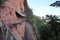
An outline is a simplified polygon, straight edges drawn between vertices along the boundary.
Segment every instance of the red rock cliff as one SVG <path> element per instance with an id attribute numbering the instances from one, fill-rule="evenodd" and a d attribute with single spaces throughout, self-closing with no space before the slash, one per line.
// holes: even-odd
<path id="1" fill-rule="evenodd" d="M 16 15 L 16 11 L 15 13 L 16 9 L 17 9 L 22 12 L 24 12 L 24 3 L 23 5 L 24 1 L 25 0 L 8 0 L 3 4 L 4 6 L 4 8 L 0 8 L 0 19 L 2 20 L 7 24 L 12 23 L 12 22 L 17 20 L 18 18 Z M 24 37 L 24 32 L 25 28 L 24 30 L 25 26 L 25 22 L 24 22 L 20 25 L 19 23 L 15 28 L 15 26 L 12 28 L 11 29 L 13 33 L 13 35 L 14 33 L 17 39 L 18 40 L 22 40 L 22 37 Z"/>

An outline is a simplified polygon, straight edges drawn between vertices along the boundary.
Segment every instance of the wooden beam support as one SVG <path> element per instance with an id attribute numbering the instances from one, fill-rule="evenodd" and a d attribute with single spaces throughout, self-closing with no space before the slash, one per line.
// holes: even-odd
<path id="1" fill-rule="evenodd" d="M 20 24 L 24 22 L 26 20 L 23 20 L 19 19 L 9 24 L 5 24 L 9 26 L 14 25 Z M 0 27 L 3 27 L 5 25 L 1 22 L 3 21 L 5 21 L 0 19 Z"/>

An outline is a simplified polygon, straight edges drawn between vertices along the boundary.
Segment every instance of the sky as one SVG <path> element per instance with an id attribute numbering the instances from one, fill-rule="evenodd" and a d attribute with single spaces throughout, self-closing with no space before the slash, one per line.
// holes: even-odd
<path id="1" fill-rule="evenodd" d="M 59 7 L 55 8 L 57 7 L 48 6 L 51 4 L 57 1 L 60 1 L 58 0 L 27 0 L 29 6 L 32 10 L 34 15 L 41 16 L 41 17 L 47 15 L 45 14 L 52 15 L 60 15 L 60 8 Z"/>

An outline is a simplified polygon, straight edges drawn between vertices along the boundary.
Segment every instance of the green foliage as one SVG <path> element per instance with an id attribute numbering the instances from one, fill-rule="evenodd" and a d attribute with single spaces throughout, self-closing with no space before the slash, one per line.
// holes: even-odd
<path id="1" fill-rule="evenodd" d="M 60 7 L 60 1 L 57 1 L 53 3 L 49 6 L 57 7 Z"/>
<path id="2" fill-rule="evenodd" d="M 36 23 L 38 30 L 38 31 L 40 35 L 40 39 L 38 40 L 56 40 L 60 39 L 60 35 L 59 37 L 60 34 L 60 21 L 57 16 L 53 15 L 55 16 L 51 15 L 46 15 L 47 17 L 46 16 L 47 20 L 51 20 L 46 23 L 48 24 L 44 24 L 44 23 L 41 19 L 40 20 L 38 16 L 38 19 L 36 16 Z M 59 22 L 57 22 L 58 20 Z"/>
<path id="3" fill-rule="evenodd" d="M 29 16 L 27 17 L 28 23 L 29 21 L 32 25 L 34 22 L 34 16 Z"/>

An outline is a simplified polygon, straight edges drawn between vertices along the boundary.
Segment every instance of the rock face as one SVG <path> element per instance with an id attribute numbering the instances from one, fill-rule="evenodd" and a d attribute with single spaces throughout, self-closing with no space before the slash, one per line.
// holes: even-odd
<path id="1" fill-rule="evenodd" d="M 23 6 L 24 0 L 8 0 L 3 4 L 4 6 L 4 8 L 0 8 L 0 19 L 4 21 L 2 22 L 5 22 L 7 24 L 13 23 L 12 22 L 17 20 L 18 18 L 16 15 L 16 9 L 21 10 L 19 11 L 24 12 L 24 4 Z M 14 25 L 11 29 L 13 33 L 16 37 L 17 40 L 22 40 L 23 37 L 24 39 L 24 34 L 25 30 L 24 32 L 25 28 L 25 22 L 24 22 L 20 24 L 15 25 L 17 26 Z M 22 20 L 24 20 L 23 18 Z M 21 18 L 20 17 L 20 19 L 21 19 Z"/>
<path id="2" fill-rule="evenodd" d="M 33 14 L 32 9 L 30 9 L 28 5 L 27 0 L 24 0 L 24 7 L 25 11 L 23 12 L 25 12 L 27 17 L 30 16 L 34 15 Z"/>

